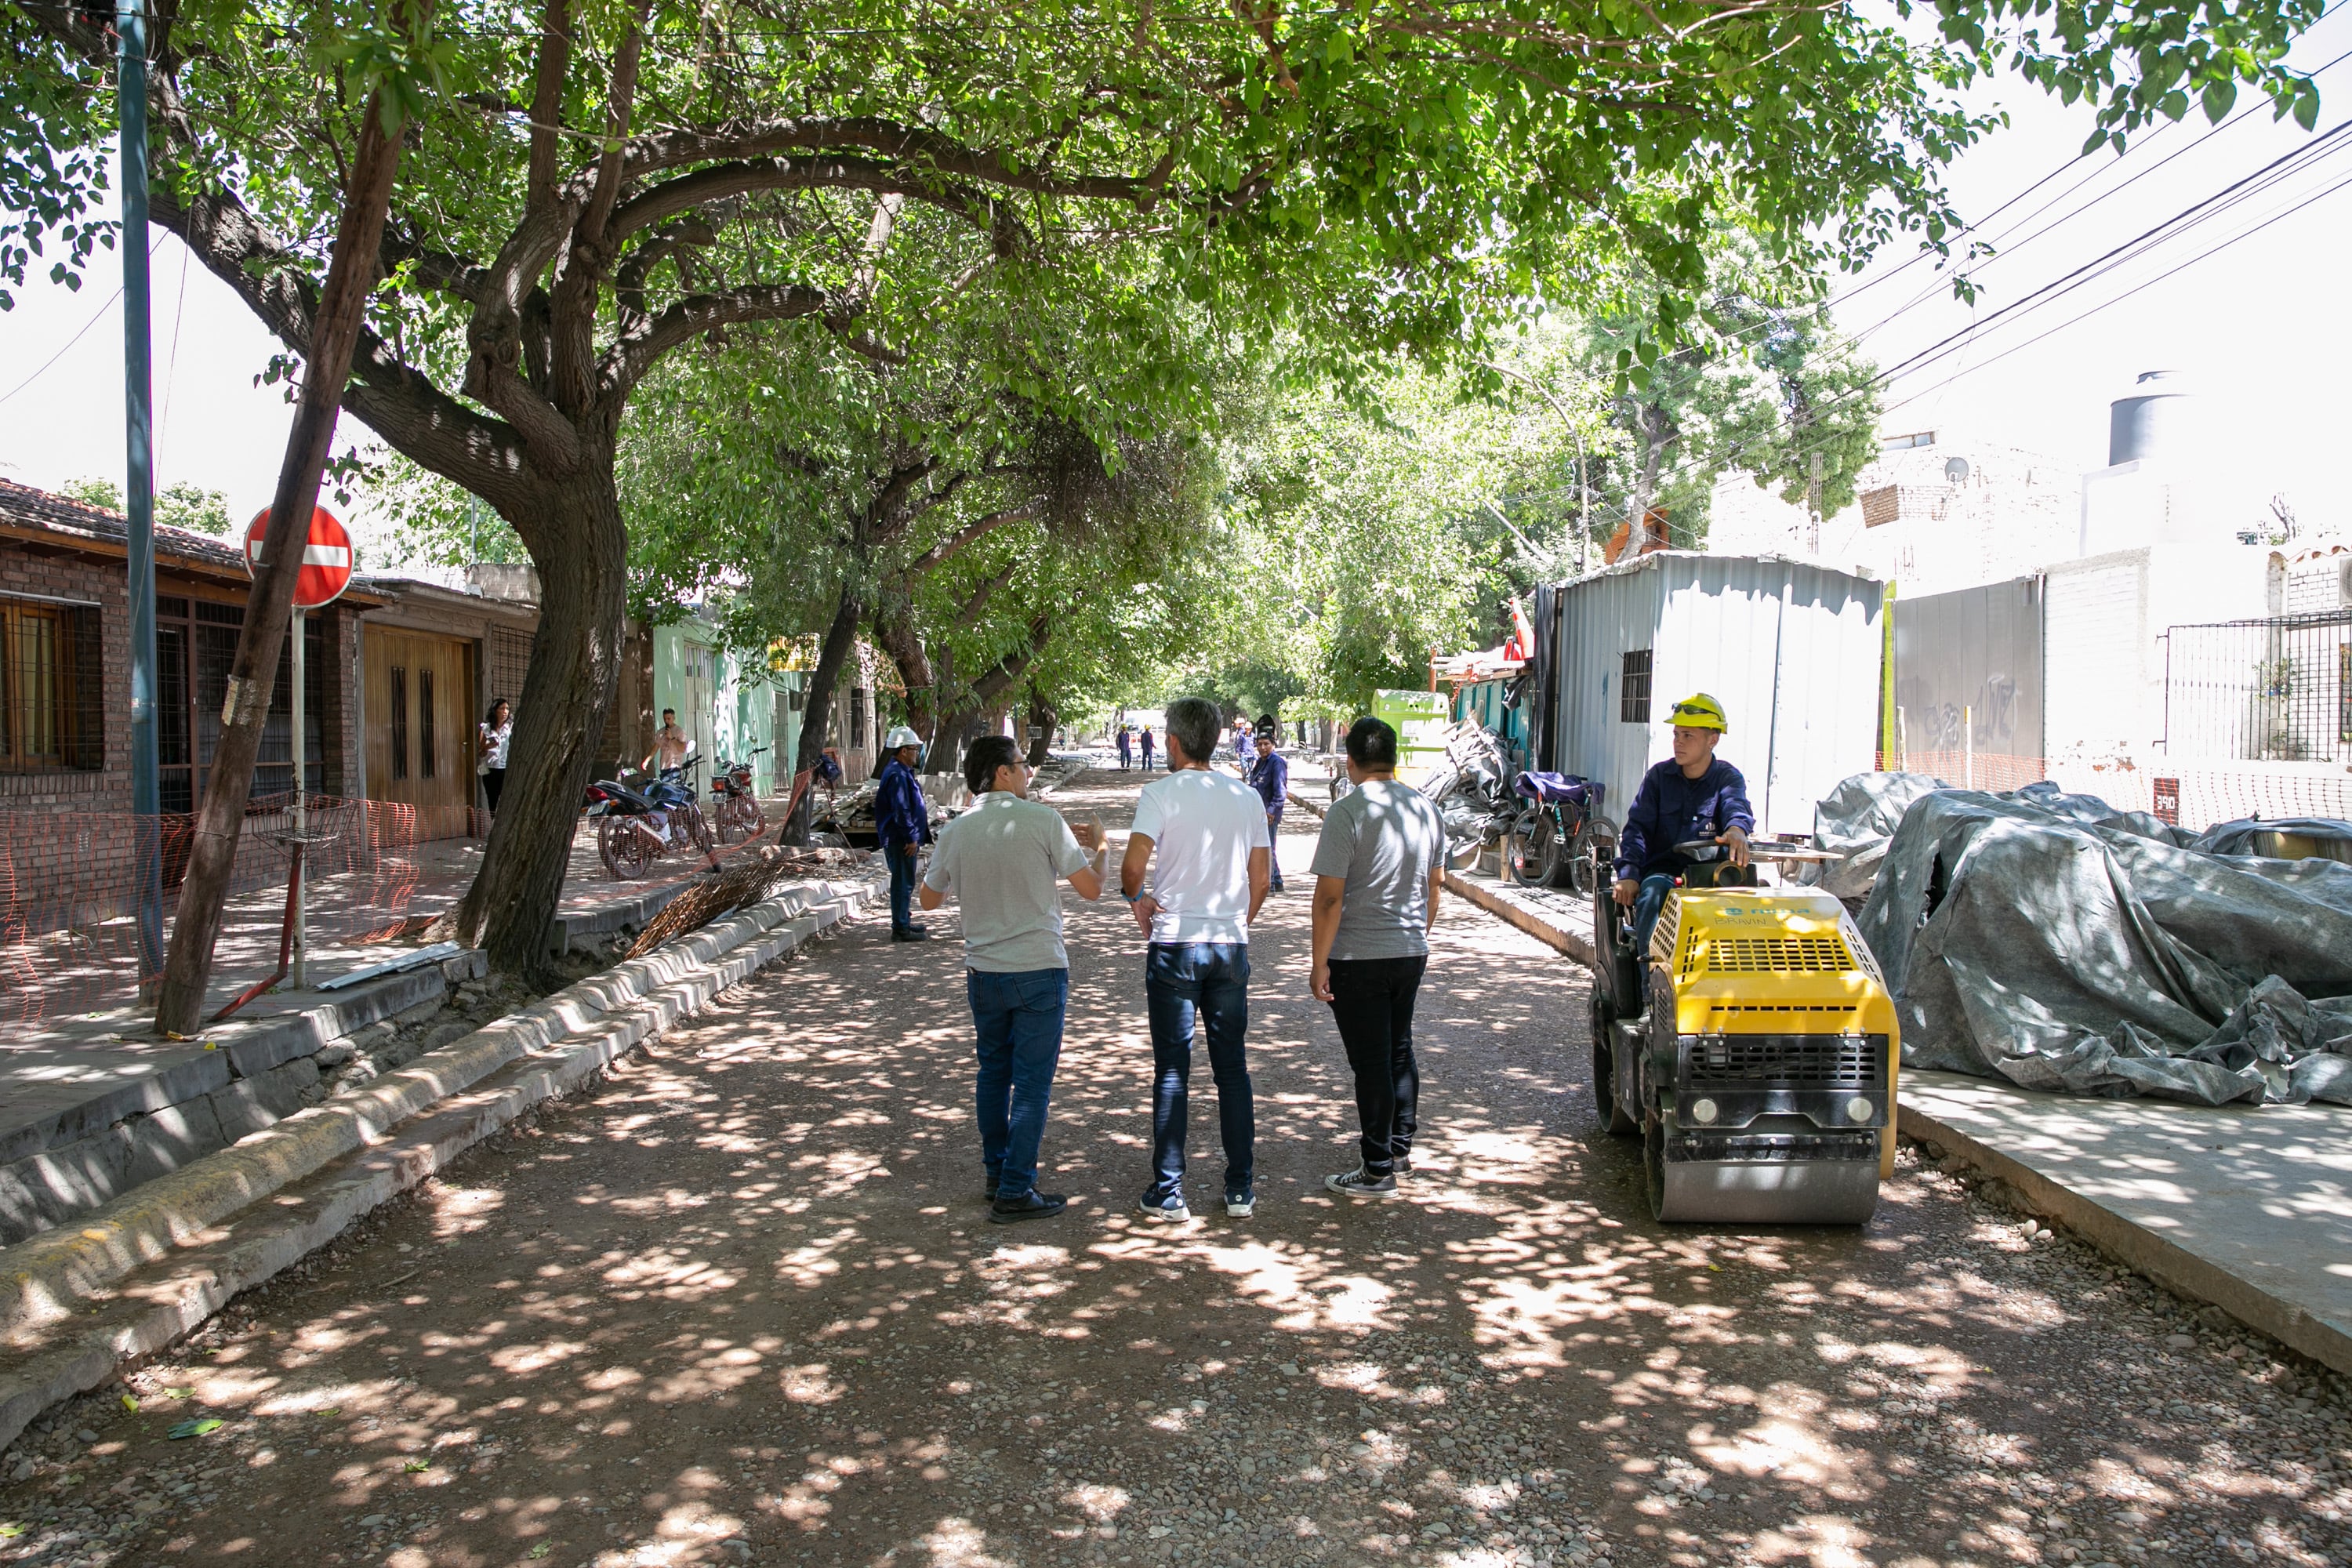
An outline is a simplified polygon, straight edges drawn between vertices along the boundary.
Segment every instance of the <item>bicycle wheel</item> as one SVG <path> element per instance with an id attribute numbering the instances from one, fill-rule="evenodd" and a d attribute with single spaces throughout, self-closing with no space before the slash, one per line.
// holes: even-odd
<path id="1" fill-rule="evenodd" d="M 1552 812 L 1539 808 L 1526 814 L 1514 836 L 1515 852 L 1514 877 L 1523 886 L 1542 888 L 1557 886 L 1560 879 L 1562 847 Z"/>
<path id="2" fill-rule="evenodd" d="M 683 826 L 688 837 L 707 856 L 715 853 L 718 842 L 708 820 L 697 805 L 679 808 L 686 819 Z"/>
<path id="3" fill-rule="evenodd" d="M 599 857 L 614 879 L 633 879 L 644 876 L 651 866 L 656 851 L 637 828 L 633 818 L 626 817 L 605 817 L 599 821 Z"/>
<path id="4" fill-rule="evenodd" d="M 749 803 L 744 796 L 728 795 L 720 798 L 715 808 L 715 831 L 719 843 L 726 844 L 756 836 L 757 807 L 751 807 L 749 822 L 745 809 Z"/>
<path id="5" fill-rule="evenodd" d="M 1568 868 L 1570 888 L 1579 895 L 1591 900 L 1601 896 L 1606 891 L 1612 879 L 1609 868 L 1615 856 L 1618 835 L 1617 826 L 1605 817 L 1595 816 L 1587 819 L 1577 830 Z"/>

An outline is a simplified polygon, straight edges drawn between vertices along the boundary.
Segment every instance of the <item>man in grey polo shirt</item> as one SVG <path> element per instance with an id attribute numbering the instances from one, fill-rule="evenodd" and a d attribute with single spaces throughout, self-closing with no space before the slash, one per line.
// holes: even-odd
<path id="1" fill-rule="evenodd" d="M 937 910 L 952 890 L 961 907 L 970 1000 L 977 1039 L 976 1105 L 992 1223 L 1054 1216 L 1065 1208 L 1067 1197 L 1035 1191 L 1036 1166 L 1063 1033 L 1069 984 L 1057 881 L 1065 877 L 1086 900 L 1099 898 L 1107 873 L 1107 847 L 1098 826 L 1070 827 L 1051 807 L 1024 798 L 1032 774 L 1009 737 L 987 735 L 973 742 L 966 755 L 966 780 L 977 798 L 973 806 L 942 829 L 919 895 L 923 910 Z"/>
<path id="2" fill-rule="evenodd" d="M 1407 1170 L 1417 1125 L 1418 1077 L 1411 1026 L 1429 950 L 1425 933 L 1436 919 L 1444 865 L 1444 826 L 1435 805 L 1418 791 L 1395 780 L 1398 739 L 1392 727 L 1368 716 L 1351 726 L 1346 740 L 1347 773 L 1356 788 L 1333 804 L 1324 822 L 1310 869 L 1317 879 L 1312 905 L 1312 994 L 1330 1005 L 1354 1076 L 1361 1134 L 1359 1167 L 1326 1179 L 1327 1189 L 1354 1197 L 1393 1197 L 1397 1174 Z"/>

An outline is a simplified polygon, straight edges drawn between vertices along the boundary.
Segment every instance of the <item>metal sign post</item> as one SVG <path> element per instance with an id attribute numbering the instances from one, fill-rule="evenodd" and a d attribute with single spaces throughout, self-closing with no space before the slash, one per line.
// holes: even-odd
<path id="1" fill-rule="evenodd" d="M 299 842 L 307 830 L 307 778 L 305 720 L 305 609 L 298 603 L 291 611 L 291 742 L 294 775 L 292 825 Z M 307 881 L 300 875 L 298 862 L 289 973 L 290 984 L 298 990 L 307 987 Z"/>
<path id="2" fill-rule="evenodd" d="M 131 678 L 130 690 L 131 806 L 135 820 L 140 988 L 142 1000 L 151 996 L 163 969 L 154 574 L 153 563 L 148 209 L 147 49 L 145 0 L 126 0 L 118 12 L 121 204 L 127 468 L 125 495 Z"/>
<path id="3" fill-rule="evenodd" d="M 315 510 L 303 546 L 303 567 L 298 575 L 290 620 L 291 737 L 293 795 L 290 820 L 293 854 L 289 896 L 290 942 L 286 973 L 297 990 L 306 986 L 307 935 L 307 888 L 302 863 L 308 834 L 306 706 L 306 611 L 331 604 L 348 586 L 357 562 L 350 536 L 341 522 L 322 508 Z M 249 573 L 258 571 L 269 513 L 266 509 L 248 526 L 245 550 Z"/>

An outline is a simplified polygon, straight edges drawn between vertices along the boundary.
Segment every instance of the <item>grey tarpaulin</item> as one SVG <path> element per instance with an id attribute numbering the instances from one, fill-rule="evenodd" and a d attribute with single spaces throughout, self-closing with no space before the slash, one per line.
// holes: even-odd
<path id="1" fill-rule="evenodd" d="M 2315 818 L 2286 818 L 2271 820 L 2242 819 L 2214 825 L 2194 839 L 2192 847 L 2212 853 L 2236 855 L 2252 852 L 2252 841 L 2258 834 L 2281 833 L 2323 839 L 2352 839 L 2352 824 L 2339 819 Z"/>
<path id="2" fill-rule="evenodd" d="M 1896 773 L 1856 774 L 1844 780 L 1816 805 L 1812 847 L 1843 853 L 1843 860 L 1804 866 L 1797 879 L 1843 899 L 1860 899 L 1869 894 L 1890 840 L 1908 807 L 1922 795 L 1948 786 L 1929 775 Z"/>
<path id="3" fill-rule="evenodd" d="M 1895 834 L 1859 923 L 1896 997 L 1906 1064 L 2010 1079 L 2025 1087 L 2116 1097 L 2143 1094 L 2202 1103 L 2326 1100 L 2352 1105 L 2352 865 L 2208 854 L 2182 845 L 2179 833 L 2141 814 L 2120 816 L 2094 796 L 2066 796 L 2046 784 L 2010 796 L 1947 789 L 1918 797 Z"/>

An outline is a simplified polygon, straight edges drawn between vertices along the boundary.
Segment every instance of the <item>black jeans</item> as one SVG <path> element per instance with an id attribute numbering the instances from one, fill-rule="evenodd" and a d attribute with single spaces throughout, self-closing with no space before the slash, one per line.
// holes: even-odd
<path id="1" fill-rule="evenodd" d="M 488 811 L 493 815 L 498 811 L 501 796 L 506 768 L 490 768 L 480 773 Z"/>
<path id="2" fill-rule="evenodd" d="M 1409 1155 L 1417 1126 L 1418 1072 L 1412 1042 L 1412 1015 L 1428 959 L 1423 954 L 1408 957 L 1331 962 L 1329 965 L 1333 1014 L 1353 1074 L 1361 1133 L 1360 1151 L 1363 1168 L 1376 1179 L 1392 1174 L 1394 1161 Z"/>

